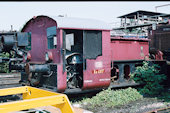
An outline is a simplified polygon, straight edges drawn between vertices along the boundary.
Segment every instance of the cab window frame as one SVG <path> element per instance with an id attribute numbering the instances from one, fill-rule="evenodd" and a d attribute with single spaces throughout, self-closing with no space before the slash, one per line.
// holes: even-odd
<path id="1" fill-rule="evenodd" d="M 57 27 L 55 26 L 51 26 L 53 27 L 49 27 L 46 29 L 47 35 L 47 48 L 50 49 L 56 49 L 57 47 Z"/>

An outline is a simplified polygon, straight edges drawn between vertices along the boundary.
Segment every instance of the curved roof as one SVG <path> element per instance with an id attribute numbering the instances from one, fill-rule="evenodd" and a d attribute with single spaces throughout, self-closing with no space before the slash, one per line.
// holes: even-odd
<path id="1" fill-rule="evenodd" d="M 48 16 L 41 15 L 36 17 L 33 19 L 40 17 L 47 17 L 52 19 L 56 21 L 58 28 L 63 28 L 78 29 L 87 29 L 102 30 L 110 30 L 112 29 L 110 24 L 107 23 L 102 21 L 93 19 L 77 18 L 73 17 L 75 18 L 71 17 L 56 17 L 52 16 L 54 17 L 50 16 L 52 17 Z M 24 28 L 33 18 L 29 20 L 23 28 L 24 30 Z"/>

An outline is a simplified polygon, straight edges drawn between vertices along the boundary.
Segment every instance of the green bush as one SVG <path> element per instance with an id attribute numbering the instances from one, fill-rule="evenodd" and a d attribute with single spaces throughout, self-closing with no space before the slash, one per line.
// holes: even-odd
<path id="1" fill-rule="evenodd" d="M 163 91 L 163 85 L 160 84 L 166 79 L 166 75 L 162 74 L 159 73 L 159 71 L 160 67 L 156 64 L 154 64 L 150 66 L 149 63 L 150 62 L 144 61 L 143 64 L 143 66 L 138 66 L 133 74 L 131 74 L 133 80 L 138 83 L 144 84 L 144 87 L 143 88 L 139 88 L 139 92 L 143 94 L 151 95 L 155 95 L 159 94 L 162 89 Z"/>
<path id="2" fill-rule="evenodd" d="M 115 90 L 111 90 L 110 88 L 99 93 L 95 96 L 91 98 L 86 98 L 78 102 L 79 104 L 83 105 L 87 105 L 86 108 L 90 110 L 94 110 L 97 107 L 102 107 L 109 108 L 119 105 L 123 105 L 129 102 L 139 100 L 137 99 L 142 99 L 143 97 L 144 96 L 140 95 L 136 89 L 130 87 L 126 89 Z"/>

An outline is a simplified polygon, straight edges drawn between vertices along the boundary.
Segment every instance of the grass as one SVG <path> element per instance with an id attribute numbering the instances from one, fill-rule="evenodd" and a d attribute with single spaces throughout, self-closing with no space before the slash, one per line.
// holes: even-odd
<path id="1" fill-rule="evenodd" d="M 85 98 L 82 100 L 75 103 L 77 103 L 83 106 L 87 109 L 90 110 L 94 110 L 94 109 L 102 107 L 107 108 L 113 108 L 114 106 L 127 104 L 127 103 L 138 100 L 143 98 L 143 96 L 139 93 L 138 92 L 136 89 L 130 87 L 126 89 L 112 90 L 110 88 L 102 91 L 95 96 L 91 98 Z"/>

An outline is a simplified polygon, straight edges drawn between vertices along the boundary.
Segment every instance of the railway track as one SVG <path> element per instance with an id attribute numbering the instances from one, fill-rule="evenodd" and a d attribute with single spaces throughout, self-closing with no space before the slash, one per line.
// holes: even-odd
<path id="1" fill-rule="evenodd" d="M 170 113 L 170 105 L 169 107 L 162 108 L 156 109 L 145 113 Z"/>
<path id="2" fill-rule="evenodd" d="M 0 76 L 0 89 L 4 88 L 17 87 L 22 85 L 20 84 L 19 83 L 20 77 L 21 77 L 20 73 L 1 73 Z"/>

